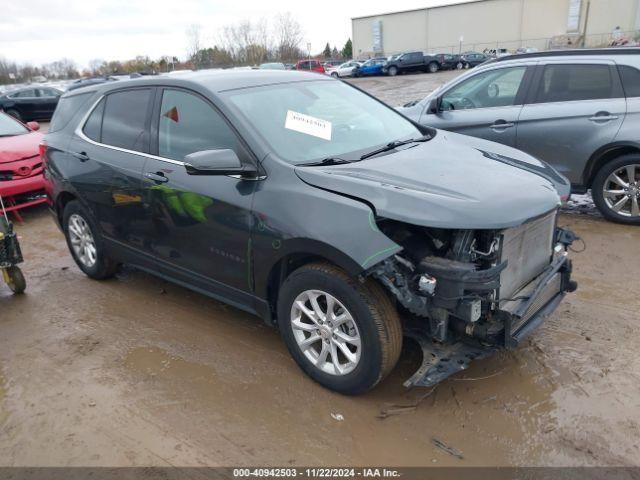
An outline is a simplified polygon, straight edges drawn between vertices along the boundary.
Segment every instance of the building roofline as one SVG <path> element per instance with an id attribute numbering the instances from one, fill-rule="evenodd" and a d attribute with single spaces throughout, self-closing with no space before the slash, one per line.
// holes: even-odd
<path id="1" fill-rule="evenodd" d="M 355 20 L 384 16 L 414 12 L 431 10 L 440 8 L 457 6 L 488 1 L 488 0 L 459 0 L 454 3 L 436 5 L 429 7 L 416 8 L 403 10 L 383 12 L 383 13 L 364 15 L 350 18 L 352 21 Z"/>

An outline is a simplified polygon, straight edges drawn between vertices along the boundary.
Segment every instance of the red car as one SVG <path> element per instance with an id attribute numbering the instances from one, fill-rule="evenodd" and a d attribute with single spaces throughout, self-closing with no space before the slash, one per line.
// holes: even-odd
<path id="1" fill-rule="evenodd" d="M 299 60 L 295 67 L 296 70 L 307 71 L 311 71 L 324 74 L 325 70 L 321 63 L 317 60 Z"/>
<path id="2" fill-rule="evenodd" d="M 17 210 L 47 201 L 43 193 L 44 186 L 43 165 L 38 149 L 44 135 L 37 133 L 40 125 L 36 122 L 23 123 L 0 111 L 0 194 L 3 198 L 6 211 L 13 212 L 16 219 L 23 220 Z"/>

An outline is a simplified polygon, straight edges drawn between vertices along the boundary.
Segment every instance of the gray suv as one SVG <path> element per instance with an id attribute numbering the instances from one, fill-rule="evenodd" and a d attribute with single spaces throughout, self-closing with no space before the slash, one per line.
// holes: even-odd
<path id="1" fill-rule="evenodd" d="M 422 124 L 482 138 L 518 148 L 544 161 L 569 178 L 574 193 L 583 193 L 591 188 L 594 202 L 605 217 L 613 221 L 640 225 L 640 48 L 620 49 L 573 50 L 526 54 L 493 60 L 446 84 L 421 101 L 413 102 L 400 109 L 403 114 Z"/>

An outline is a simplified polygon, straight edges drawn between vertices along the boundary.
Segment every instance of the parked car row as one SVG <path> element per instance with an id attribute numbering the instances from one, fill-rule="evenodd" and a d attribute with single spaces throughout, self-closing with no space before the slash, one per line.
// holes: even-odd
<path id="1" fill-rule="evenodd" d="M 423 72 L 434 73 L 440 70 L 463 69 L 472 68 L 493 58 L 483 53 L 467 52 L 463 55 L 443 54 L 426 55 L 422 52 L 415 51 L 398 54 L 387 57 L 375 57 L 365 61 L 351 60 L 334 67 L 325 67 L 325 73 L 335 77 L 358 77 L 378 75 L 386 75 L 393 76 L 404 73 L 417 72 Z M 320 70 L 311 68 L 314 72 Z M 308 70 L 310 68 L 297 68 Z"/>

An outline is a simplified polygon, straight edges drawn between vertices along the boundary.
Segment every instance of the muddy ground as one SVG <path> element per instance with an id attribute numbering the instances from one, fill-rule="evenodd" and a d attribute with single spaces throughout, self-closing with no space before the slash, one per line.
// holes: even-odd
<path id="1" fill-rule="evenodd" d="M 397 369 L 374 391 L 361 397 L 344 397 L 319 387 L 299 371 L 276 332 L 257 319 L 228 306 L 137 271 L 125 270 L 115 279 L 99 283 L 86 278 L 72 262 L 62 236 L 44 209 L 32 209 L 25 213 L 25 223 L 18 226 L 26 261 L 23 267 L 30 287 L 24 296 L 11 296 L 8 288 L 0 284 L 0 465 L 52 466 L 81 465 L 91 466 L 344 465 L 432 466 L 513 465 L 640 465 L 640 396 L 639 315 L 640 229 L 610 223 L 589 215 L 562 215 L 559 224 L 571 226 L 586 242 L 587 252 L 572 254 L 580 290 L 568 297 L 555 314 L 518 349 L 480 361 L 434 388 L 405 391 L 401 384 L 420 363 L 417 350 L 407 343 Z M 433 446 L 433 437 L 463 453 L 461 460 Z M 381 420 L 384 411 L 399 413 Z M 422 75 L 431 82 L 438 76 Z"/>

